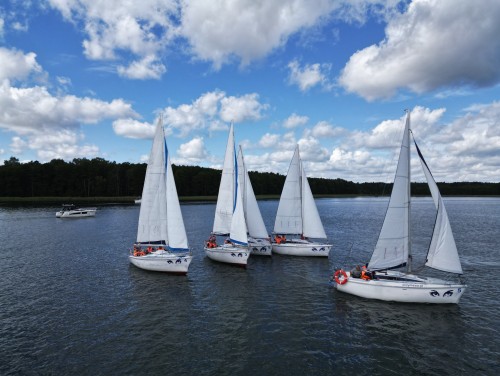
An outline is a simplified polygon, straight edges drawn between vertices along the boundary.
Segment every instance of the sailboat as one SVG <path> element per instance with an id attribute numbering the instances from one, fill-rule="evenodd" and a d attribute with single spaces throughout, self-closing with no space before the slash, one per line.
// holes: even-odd
<path id="1" fill-rule="evenodd" d="M 410 112 L 407 110 L 404 132 L 394 183 L 387 211 L 378 240 L 366 269 L 361 272 L 362 278 L 354 278 L 355 272 L 346 272 L 342 270 L 337 270 L 334 275 L 337 290 L 365 298 L 389 301 L 416 303 L 458 303 L 467 286 L 461 282 L 454 282 L 412 274 L 411 230 L 410 223 L 411 202 L 410 185 L 411 180 L 410 163 Z M 444 203 L 435 181 L 423 156 L 414 140 L 415 147 L 421 163 L 437 212 L 432 237 L 428 251 L 425 266 L 442 271 L 459 275 L 463 273 L 455 242 Z M 395 271 L 393 269 L 407 265 L 406 272 Z"/>
<path id="2" fill-rule="evenodd" d="M 216 261 L 246 266 L 249 257 L 254 247 L 265 255 L 266 251 L 261 249 L 268 247 L 267 252 L 270 253 L 270 243 L 261 237 L 267 235 L 246 169 L 244 165 L 243 155 L 240 147 L 240 154 L 236 156 L 234 137 L 234 128 L 232 124 L 229 133 L 215 213 L 213 229 L 210 237 L 206 242 L 204 249 L 207 256 Z M 223 245 L 217 245 L 217 236 L 226 237 Z"/>
<path id="3" fill-rule="evenodd" d="M 130 262 L 137 267 L 146 270 L 168 272 L 178 274 L 186 274 L 193 257 L 189 248 L 172 169 L 165 138 L 164 129 L 160 118 L 156 129 L 148 164 L 142 193 L 137 236 L 137 240 L 129 257 Z"/>
<path id="4" fill-rule="evenodd" d="M 244 158 L 241 146 L 240 145 L 237 160 L 239 185 L 242 191 L 243 209 L 248 231 L 248 247 L 252 255 L 261 255 L 272 256 L 272 247 L 269 238 L 255 195 L 244 160 Z"/>
<path id="5" fill-rule="evenodd" d="M 279 203 L 274 228 L 274 240 L 272 244 L 272 251 L 276 253 L 284 255 L 305 256 L 319 256 L 328 257 L 332 245 L 322 241 L 314 241 L 309 239 L 327 240 L 327 238 L 306 175 L 299 153 L 299 147 L 297 145 L 289 168 Z M 286 235 L 293 236 L 287 240 Z"/>

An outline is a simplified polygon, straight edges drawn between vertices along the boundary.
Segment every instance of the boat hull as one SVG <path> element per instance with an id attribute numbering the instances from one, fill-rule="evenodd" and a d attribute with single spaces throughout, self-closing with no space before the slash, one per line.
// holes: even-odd
<path id="1" fill-rule="evenodd" d="M 248 241 L 248 249 L 252 255 L 271 256 L 272 254 L 272 246 L 270 242 L 266 239 L 261 239 L 249 238 Z"/>
<path id="2" fill-rule="evenodd" d="M 164 272 L 183 275 L 187 274 L 189 266 L 192 260 L 192 256 L 188 254 L 182 255 L 169 253 L 165 252 L 166 253 L 156 254 L 154 253 L 143 256 L 137 256 L 129 255 L 129 261 L 135 266 L 141 269 L 152 271 Z"/>
<path id="3" fill-rule="evenodd" d="M 331 244 L 318 243 L 312 242 L 307 242 L 288 242 L 279 244 L 277 243 L 272 243 L 272 252 L 283 255 L 300 256 L 327 257 L 329 256 L 329 253 L 332 246 Z"/>
<path id="4" fill-rule="evenodd" d="M 215 261 L 237 265 L 241 266 L 246 267 L 249 255 L 251 255 L 247 247 L 227 246 L 225 245 L 214 248 L 204 248 L 206 256 L 211 259 Z"/>
<path id="5" fill-rule="evenodd" d="M 408 303 L 450 304 L 457 304 L 468 286 L 457 283 L 450 283 L 443 280 L 432 278 L 422 278 L 414 276 L 415 280 L 408 280 L 402 281 L 386 279 L 381 279 L 365 280 L 358 278 L 351 278 L 349 272 L 347 272 L 348 278 L 347 282 L 343 284 L 336 283 L 337 290 L 346 293 L 358 296 L 363 298 Z M 396 276 L 396 274 L 391 275 Z"/>

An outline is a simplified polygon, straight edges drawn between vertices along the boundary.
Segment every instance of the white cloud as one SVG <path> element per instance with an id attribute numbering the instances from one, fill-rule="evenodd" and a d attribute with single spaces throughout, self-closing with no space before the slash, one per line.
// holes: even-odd
<path id="1" fill-rule="evenodd" d="M 177 149 L 177 154 L 181 160 L 187 161 L 191 163 L 198 163 L 205 160 L 207 158 L 208 154 L 204 144 L 204 141 L 202 137 L 195 137 L 190 141 L 184 144 L 181 144 L 178 150 Z"/>
<path id="2" fill-rule="evenodd" d="M 286 119 L 283 123 L 283 127 L 289 129 L 294 128 L 307 124 L 307 123 L 309 119 L 307 116 L 301 116 L 294 113 Z"/>
<path id="3" fill-rule="evenodd" d="M 0 38 L 3 38 L 4 34 L 4 19 L 0 17 Z"/>
<path id="4" fill-rule="evenodd" d="M 331 64 L 306 64 L 302 69 L 300 66 L 298 61 L 294 60 L 287 65 L 290 70 L 289 83 L 297 85 L 303 92 L 307 91 L 317 85 L 321 85 L 324 89 L 329 90 L 332 88 L 328 78 L 329 73 L 331 69 Z"/>
<path id="5" fill-rule="evenodd" d="M 266 104 L 261 104 L 259 101 L 259 95 L 255 93 L 248 94 L 238 97 L 231 96 L 222 98 L 221 103 L 220 117 L 224 121 L 237 123 L 249 120 L 259 120 L 262 116 L 262 112 L 266 110 L 269 106 Z"/>
<path id="6" fill-rule="evenodd" d="M 132 116 L 138 116 L 132 109 L 129 104 L 120 99 L 107 102 L 90 98 L 81 98 L 71 95 L 53 96 L 44 86 L 38 86 L 23 88 L 12 87 L 7 79 L 0 86 L 0 128 L 17 135 L 12 138 L 10 148 L 14 153 L 20 154 L 29 149 L 35 151 L 41 160 L 56 158 L 94 157 L 100 152 L 96 145 L 81 145 L 84 138 L 79 129 L 81 124 L 95 124 L 105 119 Z"/>
<path id="7" fill-rule="evenodd" d="M 340 127 L 333 127 L 332 125 L 325 121 L 320 121 L 312 128 L 311 132 L 312 136 L 319 138 L 326 137 L 335 137 L 343 135 L 346 131 L 346 130 Z"/>
<path id="8" fill-rule="evenodd" d="M 160 79 L 166 71 L 166 67 L 160 62 L 156 56 L 152 55 L 148 55 L 140 60 L 131 62 L 131 63 L 128 67 L 118 66 L 117 71 L 120 76 L 132 79 Z"/>
<path id="9" fill-rule="evenodd" d="M 16 136 L 13 137 L 10 146 L 11 151 L 16 154 L 23 154 L 27 149 L 34 150 L 37 154 L 38 159 L 45 161 L 57 158 L 66 160 L 76 158 L 89 158 L 99 156 L 99 148 L 94 145 L 81 145 L 79 144 L 84 138 L 83 134 L 79 134 L 71 130 L 63 129 L 55 133 L 44 133 L 30 134 L 23 138 Z"/>
<path id="10" fill-rule="evenodd" d="M 285 44 L 289 36 L 305 28 L 311 27 L 329 14 L 337 6 L 334 2 L 327 0 L 317 0 L 309 1 L 301 0 L 271 1 L 226 0 L 214 2 L 209 2 L 202 0 L 183 1 L 182 18 L 180 32 L 187 38 L 191 46 L 192 53 L 200 59 L 213 62 L 215 68 L 219 69 L 223 64 L 230 62 L 233 57 L 239 58 L 242 65 L 246 65 L 252 61 L 264 57 L 271 51 Z"/>
<path id="11" fill-rule="evenodd" d="M 13 49 L 8 49 L 0 46 L 0 83 L 5 80 L 20 80 L 25 79 L 32 74 L 42 74 L 43 72 L 42 68 L 36 61 L 36 54 L 32 52 L 26 54 L 20 51 Z"/>
<path id="12" fill-rule="evenodd" d="M 164 119 L 166 126 L 173 130 L 177 130 L 180 137 L 184 137 L 194 130 L 206 129 L 213 131 L 226 130 L 228 125 L 221 123 L 251 121 L 261 119 L 263 111 L 267 109 L 269 105 L 260 103 L 258 94 L 254 93 L 244 95 L 239 97 L 231 96 L 227 97 L 225 92 L 217 91 L 205 93 L 190 104 L 182 104 L 175 108 L 169 106 L 164 111 Z"/>
<path id="13" fill-rule="evenodd" d="M 98 2 L 91 0 L 49 0 L 49 4 L 54 8 L 60 11 L 65 19 L 75 24 L 82 24 L 87 38 L 83 41 L 84 53 L 90 60 L 106 60 L 123 58 L 127 55 L 122 52 L 129 52 L 138 58 L 127 67 L 120 67 L 118 71 L 122 76 L 135 79 L 158 78 L 165 72 L 165 67 L 159 60 L 159 54 L 176 32 L 174 18 L 178 17 L 179 5 L 177 1 L 171 0 L 143 0 L 139 2 L 124 2 L 120 0 L 110 0 L 102 2 Z"/>
<path id="14" fill-rule="evenodd" d="M 500 3 L 495 0 L 481 0 L 473 2 L 448 0 L 413 0 L 405 13 L 393 18 L 387 25 L 385 39 L 377 45 L 372 45 L 354 54 L 344 68 L 339 79 L 340 84 L 348 91 L 356 93 L 368 100 L 391 97 L 400 89 L 408 89 L 414 92 L 421 93 L 443 87 L 457 87 L 465 85 L 480 86 L 490 86 L 500 82 L 500 40 L 498 36 L 500 32 Z"/>
<path id="15" fill-rule="evenodd" d="M 265 133 L 261 138 L 259 142 L 259 145 L 264 148 L 269 148 L 273 147 L 277 145 L 280 139 L 280 135 L 279 134 L 275 134 Z"/>
<path id="16" fill-rule="evenodd" d="M 115 133 L 120 136 L 128 138 L 137 139 L 153 139 L 155 131 L 155 126 L 149 123 L 145 122 L 141 122 L 131 118 L 124 118 L 115 120 L 112 125 Z"/>

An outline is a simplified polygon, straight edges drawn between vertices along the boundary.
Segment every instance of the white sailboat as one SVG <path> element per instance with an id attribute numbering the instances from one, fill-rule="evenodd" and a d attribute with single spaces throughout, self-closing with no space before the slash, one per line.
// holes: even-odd
<path id="1" fill-rule="evenodd" d="M 268 233 L 265 226 L 248 173 L 245 164 L 241 147 L 240 145 L 237 160 L 239 185 L 242 191 L 243 206 L 245 218 L 249 235 L 248 240 L 248 247 L 251 254 L 256 255 L 272 256 L 272 248 Z"/>
<path id="2" fill-rule="evenodd" d="M 327 240 L 327 237 L 322 224 L 300 157 L 298 144 L 297 145 L 290 165 L 280 199 L 274 227 L 274 232 L 275 236 L 272 245 L 272 251 L 276 253 L 284 255 L 305 256 L 319 256 L 328 257 L 332 245 L 322 241 L 314 241 L 309 239 Z M 288 235 L 292 236 L 289 240 L 285 237 Z"/>
<path id="3" fill-rule="evenodd" d="M 366 298 L 390 301 L 418 303 L 458 303 L 467 286 L 462 283 L 452 282 L 436 278 L 429 278 L 412 274 L 412 265 L 410 216 L 411 206 L 410 184 L 411 180 L 410 165 L 410 113 L 407 111 L 404 133 L 401 149 L 391 196 L 381 232 L 366 271 L 362 273 L 364 278 L 354 278 L 351 273 L 338 269 L 335 273 L 336 288 L 340 291 Z M 462 269 L 454 239 L 443 200 L 433 177 L 415 141 L 415 145 L 437 212 L 433 233 L 427 256 L 426 266 L 442 271 L 462 275 Z M 402 272 L 390 270 L 407 264 L 407 272 Z"/>
<path id="4" fill-rule="evenodd" d="M 130 262 L 141 269 L 174 273 L 179 274 L 186 274 L 192 258 L 189 248 L 172 169 L 165 138 L 163 126 L 160 118 L 157 126 L 147 168 L 141 201 L 137 237 L 137 241 L 129 257 Z"/>
<path id="5" fill-rule="evenodd" d="M 231 124 L 226 150 L 214 220 L 213 230 L 210 237 L 206 242 L 204 249 L 207 256 L 216 261 L 246 266 L 248 258 L 251 252 L 249 248 L 250 243 L 248 233 L 249 228 L 245 216 L 245 208 L 243 196 L 243 191 L 248 188 L 246 181 L 240 182 L 241 179 L 250 181 L 244 177 L 245 174 L 239 172 L 243 156 L 236 157 L 234 137 L 234 128 Z M 223 245 L 217 245 L 217 236 L 222 236 L 226 238 Z M 239 157 L 240 163 L 237 162 Z"/>

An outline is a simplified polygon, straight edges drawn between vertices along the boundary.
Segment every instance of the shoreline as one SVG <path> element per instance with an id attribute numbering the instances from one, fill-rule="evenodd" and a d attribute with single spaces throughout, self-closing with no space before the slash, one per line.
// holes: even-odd
<path id="1" fill-rule="evenodd" d="M 0 205 L 5 204 L 35 204 L 58 205 L 66 204 L 93 205 L 99 204 L 104 205 L 124 204 L 137 205 L 134 201 L 137 197 L 124 196 L 122 197 L 0 197 Z M 389 195 L 370 195 L 366 194 L 362 195 L 350 194 L 322 194 L 313 196 L 317 199 L 328 198 L 349 198 L 368 197 L 372 198 L 377 197 L 389 197 Z M 217 202 L 217 196 L 180 196 L 179 201 L 183 203 L 206 202 Z M 472 195 L 447 195 L 442 197 L 457 197 L 498 198 L 498 195 Z M 257 195 L 257 200 L 278 200 L 281 195 Z M 430 197 L 430 195 L 412 195 L 412 197 Z"/>

